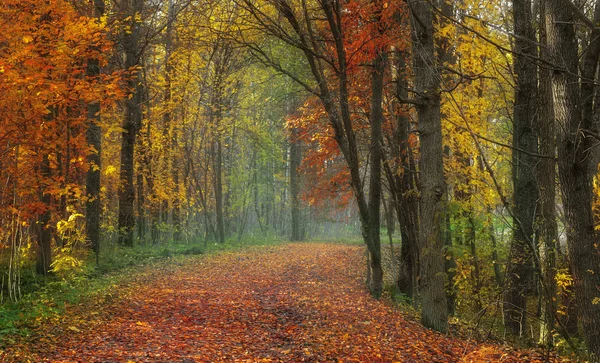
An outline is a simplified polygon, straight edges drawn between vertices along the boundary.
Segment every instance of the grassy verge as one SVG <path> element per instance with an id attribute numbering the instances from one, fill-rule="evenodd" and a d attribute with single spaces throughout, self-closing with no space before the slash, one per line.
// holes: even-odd
<path id="1" fill-rule="evenodd" d="M 125 281 L 146 266 L 170 260 L 181 262 L 189 258 L 196 258 L 201 255 L 231 250 L 238 250 L 246 247 L 278 244 L 282 242 L 274 237 L 248 237 L 240 241 L 234 240 L 228 241 L 224 244 L 202 243 L 139 245 L 130 248 L 114 245 L 105 246 L 96 265 L 95 256 L 89 256 L 75 273 L 43 277 L 25 275 L 22 288 L 24 295 L 18 302 L 6 302 L 0 306 L 0 349 L 14 343 L 17 339 L 29 336 L 39 326 L 50 321 L 59 321 L 67 306 L 81 303 L 86 299 L 98 294 L 107 293 L 121 282 Z"/>

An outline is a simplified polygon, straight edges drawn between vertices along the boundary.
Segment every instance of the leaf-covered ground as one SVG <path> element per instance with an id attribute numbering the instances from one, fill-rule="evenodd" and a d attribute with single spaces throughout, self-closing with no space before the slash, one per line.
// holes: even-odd
<path id="1" fill-rule="evenodd" d="M 362 247 L 337 244 L 304 243 L 252 249 L 200 257 L 173 264 L 158 264 L 155 268 L 132 276 L 128 284 L 83 305 L 72 306 L 61 322 L 45 325 L 26 341 L 16 343 L 0 355 L 1 362 L 147 362 L 180 363 L 203 362 L 519 362 L 541 360 L 533 352 L 515 351 L 492 345 L 480 345 L 429 331 L 385 301 L 376 301 L 365 292 L 362 275 L 364 251 Z"/>

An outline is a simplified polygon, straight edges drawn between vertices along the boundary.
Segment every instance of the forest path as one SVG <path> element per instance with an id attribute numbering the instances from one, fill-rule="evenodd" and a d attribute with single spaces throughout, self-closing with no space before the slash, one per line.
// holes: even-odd
<path id="1" fill-rule="evenodd" d="M 526 352 L 514 352 L 489 345 L 479 346 L 427 330 L 386 303 L 374 300 L 367 293 L 363 285 L 364 247 L 339 244 L 298 243 L 273 247 L 251 248 L 243 251 L 222 253 L 186 260 L 182 263 L 164 264 L 132 277 L 127 285 L 118 287 L 101 301 L 82 306 L 73 306 L 60 324 L 47 328 L 25 349 L 9 349 L 0 361 L 13 362 L 155 362 L 166 363 L 223 362 L 449 362 L 501 361 L 506 362 L 532 361 Z"/>

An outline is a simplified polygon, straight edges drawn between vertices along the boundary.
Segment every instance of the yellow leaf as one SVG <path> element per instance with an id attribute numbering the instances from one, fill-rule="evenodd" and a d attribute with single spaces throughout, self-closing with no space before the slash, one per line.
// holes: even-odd
<path id="1" fill-rule="evenodd" d="M 32 42 L 33 41 L 33 37 L 29 35 L 24 35 L 22 39 L 23 43 L 27 44 Z"/>

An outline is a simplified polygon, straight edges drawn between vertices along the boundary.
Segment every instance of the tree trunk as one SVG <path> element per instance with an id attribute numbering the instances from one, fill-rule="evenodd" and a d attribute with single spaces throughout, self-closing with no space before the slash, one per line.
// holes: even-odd
<path id="1" fill-rule="evenodd" d="M 392 142 L 392 150 L 394 158 L 400 162 L 393 171 L 386 167 L 388 178 L 394 192 L 394 198 L 401 235 L 401 262 L 397 282 L 400 292 L 404 293 L 415 304 L 416 300 L 418 263 L 418 239 L 419 233 L 418 202 L 416 198 L 416 172 L 409 140 L 410 120 L 402 106 L 402 100 L 408 99 L 408 83 L 405 74 L 400 74 L 400 70 L 407 70 L 406 53 L 399 51 L 394 51 L 395 60 L 392 76 L 396 82 L 394 103 L 397 103 L 394 107 L 396 126 Z"/>
<path id="2" fill-rule="evenodd" d="M 127 79 L 128 98 L 125 102 L 125 116 L 121 138 L 121 162 L 119 196 L 119 212 L 118 221 L 119 243 L 128 246 L 133 246 L 133 235 L 135 224 L 135 215 L 134 208 L 135 198 L 134 175 L 134 163 L 136 136 L 140 129 L 142 120 L 142 92 L 140 72 L 136 69 L 140 64 L 139 44 L 140 40 L 140 21 L 138 17 L 142 14 L 143 0 L 127 0 L 127 14 L 130 20 L 130 29 L 123 34 L 122 41 L 125 54 L 125 69 L 133 73 Z"/>
<path id="3" fill-rule="evenodd" d="M 47 192 L 45 184 L 39 187 L 39 197 L 45 208 L 44 212 L 39 215 L 36 226 L 38 249 L 37 253 L 36 270 L 37 274 L 42 275 L 46 275 L 51 271 L 52 255 L 52 233 L 50 228 L 51 212 L 51 195 Z M 49 156 L 45 150 L 46 153 L 42 159 L 40 167 L 41 180 L 45 183 L 49 182 L 51 174 Z"/>
<path id="4" fill-rule="evenodd" d="M 92 149 L 87 157 L 89 168 L 86 175 L 86 192 L 87 196 L 86 207 L 86 234 L 96 255 L 98 261 L 100 250 L 100 229 L 101 207 L 100 193 L 101 181 L 101 129 L 99 124 L 100 120 L 100 101 L 89 103 L 87 110 L 88 126 L 86 135 L 88 146 Z M 98 59 L 89 59 L 87 67 L 87 76 L 92 79 L 97 78 L 100 74 L 100 69 Z M 103 16 L 105 8 L 104 0 L 94 0 L 93 16 L 98 20 Z"/>
<path id="5" fill-rule="evenodd" d="M 291 205 L 291 225 L 292 230 L 291 237 L 291 241 L 301 241 L 301 216 L 299 196 L 300 192 L 300 179 L 298 169 L 301 163 L 301 145 L 298 139 L 298 130 L 294 128 L 291 132 L 289 144 L 290 144 L 290 183 Z"/>
<path id="6" fill-rule="evenodd" d="M 181 201 L 179 197 L 180 191 L 180 177 L 179 173 L 180 163 L 179 158 L 176 153 L 174 153 L 172 163 L 172 175 L 174 187 L 173 194 L 174 194 L 172 202 L 172 222 L 174 231 L 173 238 L 174 242 L 180 242 L 182 238 L 181 236 L 182 234 L 181 211 Z M 173 139 L 172 148 L 177 150 L 178 141 L 176 128 L 173 132 Z"/>
<path id="7" fill-rule="evenodd" d="M 422 300 L 421 320 L 424 326 L 442 332 L 448 331 L 448 309 L 445 288 L 446 277 L 444 270 L 444 245 L 443 232 L 446 209 L 446 186 L 444 174 L 441 123 L 440 75 L 435 55 L 433 17 L 431 4 L 417 0 L 409 0 L 411 18 L 413 45 L 413 68 L 415 80 L 415 92 L 417 96 L 417 112 L 421 154 L 420 167 L 421 176 L 419 181 L 420 187 L 420 288 Z"/>
<path id="8" fill-rule="evenodd" d="M 457 265 L 454 255 L 453 244 L 453 232 L 451 226 L 451 218 L 450 213 L 446 213 L 445 220 L 444 237 L 443 235 L 445 249 L 444 268 L 447 277 L 446 286 L 446 291 L 448 310 L 449 315 L 453 317 L 456 313 L 457 299 L 457 291 L 455 288 L 455 284 Z M 449 190 L 444 197 L 449 204 L 451 198 Z M 445 156 L 450 157 L 450 151 L 449 147 L 445 147 Z M 468 213 L 472 213 L 470 205 Z"/>
<path id="9" fill-rule="evenodd" d="M 383 272 L 381 264 L 380 239 L 380 218 L 381 196 L 382 192 L 381 181 L 382 143 L 383 143 L 382 128 L 382 108 L 385 61 L 384 53 L 381 51 L 373 62 L 371 100 L 371 112 L 370 116 L 371 130 L 370 176 L 369 183 L 369 220 L 372 242 L 375 248 L 370 250 L 370 256 L 372 275 L 373 276 L 371 290 L 373 294 L 377 298 L 381 296 L 383 284 Z"/>
<path id="10" fill-rule="evenodd" d="M 146 202 L 145 197 L 144 178 L 142 172 L 137 173 L 137 227 L 138 238 L 141 243 L 145 242 L 146 234 L 146 230 L 147 222 L 146 224 L 145 202 Z"/>
<path id="11" fill-rule="evenodd" d="M 220 135 L 217 135 L 217 140 L 213 142 L 213 154 L 214 160 L 213 164 L 214 180 L 215 206 L 217 229 L 217 243 L 225 243 L 225 237 L 224 220 L 223 211 L 223 194 L 222 171 L 222 144 L 220 140 Z"/>
<path id="12" fill-rule="evenodd" d="M 179 189 L 179 177 L 177 149 L 178 142 L 177 135 L 177 125 L 172 123 L 174 107 L 172 103 L 172 84 L 171 80 L 174 69 L 171 63 L 171 58 L 173 46 L 173 27 L 175 19 L 175 12 L 173 0 L 168 1 L 166 32 L 164 42 L 165 48 L 165 79 L 164 102 L 166 110 L 163 116 L 164 138 L 165 142 L 171 142 L 167 148 L 166 163 L 169 164 L 173 188 L 171 195 L 171 200 L 165 200 L 165 222 L 168 222 L 168 217 L 171 213 L 173 232 L 173 240 L 178 242 L 181 238 Z"/>
<path id="13" fill-rule="evenodd" d="M 582 101 L 579 93 L 578 64 L 578 46 L 574 25 L 576 21 L 570 9 L 560 0 L 549 0 L 546 18 L 547 35 L 550 57 L 553 64 L 552 77 L 552 87 L 556 122 L 558 159 L 558 167 L 565 213 L 566 232 L 575 293 L 579 312 L 579 318 L 592 361 L 600 361 L 600 306 L 597 302 L 600 285 L 600 254 L 598 250 L 600 239 L 596 231 L 592 210 L 593 193 L 591 167 L 590 163 L 593 159 L 590 154 L 595 142 L 583 133 L 592 129 L 591 120 L 582 118 L 580 106 Z M 597 9 L 600 2 L 596 2 Z"/>
<path id="14" fill-rule="evenodd" d="M 536 56 L 536 41 L 532 23 L 531 0 L 513 0 L 513 14 L 515 33 L 514 48 L 515 52 L 514 61 L 514 70 L 516 78 L 515 95 L 513 119 L 513 163 L 512 174 L 514 190 L 513 197 L 513 238 L 508 263 L 507 288 L 504 295 L 504 304 L 505 326 L 508 332 L 514 335 L 520 335 L 526 330 L 527 302 L 527 292 L 532 290 L 533 274 L 533 235 L 535 211 L 538 198 L 538 192 L 535 175 L 535 169 L 538 159 L 531 154 L 537 153 L 537 142 L 534 119 L 536 114 L 536 100 L 537 88 L 536 65 L 531 59 Z"/>
<path id="15" fill-rule="evenodd" d="M 552 333 L 555 325 L 557 288 L 555 278 L 558 241 L 558 230 L 555 210 L 556 206 L 555 194 L 556 172 L 555 154 L 556 147 L 554 119 L 552 96 L 552 71 L 546 67 L 539 67 L 539 116 L 536 120 L 538 133 L 539 147 L 539 153 L 547 157 L 538 159 L 537 168 L 537 184 L 539 188 L 539 196 L 538 213 L 540 264 L 542 275 L 542 301 L 538 344 L 549 347 L 553 345 Z M 540 23 L 540 58 L 547 61 L 549 60 L 547 45 L 545 21 Z M 542 20 L 546 3 L 542 0 L 540 12 Z"/>

